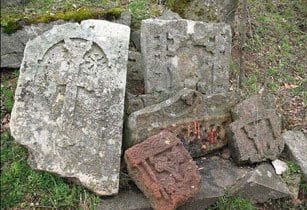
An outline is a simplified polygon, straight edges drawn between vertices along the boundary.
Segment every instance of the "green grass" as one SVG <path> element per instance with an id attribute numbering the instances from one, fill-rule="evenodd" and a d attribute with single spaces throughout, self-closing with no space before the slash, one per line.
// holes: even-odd
<path id="1" fill-rule="evenodd" d="M 218 202 L 212 207 L 208 209 L 210 210 L 256 210 L 256 207 L 249 201 L 244 199 L 239 196 L 234 196 L 226 195 L 222 197 L 218 200 Z"/>
<path id="2" fill-rule="evenodd" d="M 68 184 L 62 177 L 45 172 L 33 171 L 28 165 L 26 161 L 28 155 L 26 149 L 14 142 L 8 131 L 1 133 L 1 208 L 16 207 L 21 208 L 38 207 L 69 208 L 76 207 L 82 207 L 94 208 L 96 204 L 100 202 L 100 198 L 82 187 L 74 184 Z"/>

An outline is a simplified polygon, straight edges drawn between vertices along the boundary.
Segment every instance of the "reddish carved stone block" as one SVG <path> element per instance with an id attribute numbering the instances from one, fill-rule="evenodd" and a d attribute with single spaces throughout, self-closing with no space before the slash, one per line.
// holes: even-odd
<path id="1" fill-rule="evenodd" d="M 163 131 L 149 138 L 145 141 L 125 151 L 125 160 L 127 164 L 129 174 L 138 186 L 149 199 L 153 208 L 157 210 L 172 210 L 181 205 L 198 192 L 201 178 L 196 164 L 188 152 L 183 146 L 180 140 L 175 135 L 168 131 Z"/>

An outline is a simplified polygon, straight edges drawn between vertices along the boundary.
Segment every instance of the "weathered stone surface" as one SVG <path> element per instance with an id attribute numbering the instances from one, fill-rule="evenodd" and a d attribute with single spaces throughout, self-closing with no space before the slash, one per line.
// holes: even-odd
<path id="1" fill-rule="evenodd" d="M 158 104 L 146 107 L 138 111 L 134 112 L 129 116 L 127 124 L 127 137 L 125 144 L 128 147 L 141 142 L 162 130 L 166 129 L 174 133 L 183 143 L 193 157 L 201 156 L 211 151 L 222 147 L 227 144 L 228 140 L 227 136 L 225 134 L 225 130 L 231 121 L 230 109 L 237 102 L 241 95 L 234 93 L 215 94 L 213 95 L 205 96 L 195 90 L 183 89 L 174 96 Z"/>
<path id="2" fill-rule="evenodd" d="M 150 204 L 147 199 L 143 194 L 139 192 L 129 191 L 120 191 L 118 195 L 109 198 L 103 199 L 103 201 L 97 206 L 97 210 L 152 210 Z"/>
<path id="3" fill-rule="evenodd" d="M 122 24 L 130 27 L 131 23 L 131 13 L 128 11 L 124 11 L 126 12 L 122 12 L 119 18 L 120 19 L 113 21 L 116 23 Z"/>
<path id="4" fill-rule="evenodd" d="M 141 53 L 132 51 L 129 51 L 128 61 L 127 70 L 127 91 L 132 94 L 136 94 L 136 95 L 144 93 L 144 76 L 142 71 L 141 58 Z"/>
<path id="5" fill-rule="evenodd" d="M 166 20 L 176 20 L 183 19 L 179 16 L 180 15 L 176 13 L 171 11 L 172 10 L 165 10 L 160 17 L 158 17 L 159 19 Z"/>
<path id="6" fill-rule="evenodd" d="M 174 5 L 170 5 L 173 10 L 180 13 L 184 18 L 192 20 L 210 22 L 223 22 L 232 23 L 234 20 L 235 14 L 238 4 L 239 0 L 193 0 L 189 1 L 175 0 L 173 4 Z"/>
<path id="7" fill-rule="evenodd" d="M 140 36 L 141 34 L 139 30 L 137 31 L 135 31 L 131 32 L 130 41 L 130 47 L 136 49 L 134 50 L 139 52 L 141 51 Z"/>
<path id="8" fill-rule="evenodd" d="M 1 30 L 1 68 L 18 68 L 20 67 L 23 56 L 25 46 L 28 41 L 32 39 L 46 31 L 50 29 L 55 25 L 63 24 L 65 22 L 63 21 L 57 21 L 46 24 L 38 24 L 34 25 L 26 26 L 21 30 L 19 30 L 16 32 L 10 35 L 4 33 L 2 27 Z"/>
<path id="9" fill-rule="evenodd" d="M 171 133 L 167 131 L 163 131 L 158 134 L 151 137 L 145 141 L 125 151 L 125 159 L 130 177 L 134 180 L 137 185 L 148 198 L 153 208 L 159 210 L 173 210 L 184 203 L 191 198 L 198 192 L 201 179 L 196 164 L 192 159 L 188 152 L 184 148 L 181 142 Z"/>
<path id="10" fill-rule="evenodd" d="M 300 167 L 303 173 L 306 180 L 307 180 L 307 141 L 306 137 L 303 132 L 297 131 L 287 131 L 282 136 L 285 142 L 286 146 L 294 160 L 295 160 Z"/>
<path id="11" fill-rule="evenodd" d="M 228 70 L 229 72 L 229 63 L 231 47 L 231 30 L 229 26 L 223 23 L 212 23 L 196 22 L 182 19 L 176 20 L 149 19 L 142 21 L 141 32 L 141 44 L 145 75 L 145 93 L 149 93 L 165 91 L 179 90 L 184 87 L 192 89 L 196 89 L 198 83 L 204 83 L 206 88 L 205 93 L 212 93 L 223 92 L 228 89 L 229 79 Z"/>
<path id="12" fill-rule="evenodd" d="M 181 210 L 201 210 L 207 208 L 218 200 L 222 196 L 226 193 L 226 190 L 247 174 L 252 169 L 246 168 L 239 168 L 229 161 L 223 160 L 206 160 L 198 160 L 197 162 L 201 176 L 201 185 L 200 190 L 196 196 L 191 200 L 176 209 Z M 151 210 L 150 205 L 146 198 L 141 193 L 132 191 L 121 191 L 118 196 L 105 200 L 103 200 L 102 204 L 97 208 L 103 210 L 111 210 L 115 209 L 122 210 Z"/>
<path id="13" fill-rule="evenodd" d="M 232 111 L 234 120 L 236 121 L 230 124 L 230 146 L 232 149 L 232 155 L 238 163 L 246 163 L 244 162 L 254 163 L 268 160 L 275 160 L 283 150 L 284 146 L 284 142 L 281 137 L 281 124 L 280 119 L 275 112 L 275 110 L 267 107 L 270 107 L 269 102 L 261 97 L 256 95 L 245 100 L 236 106 Z"/>
<path id="14" fill-rule="evenodd" d="M 129 33 L 130 29 L 126 26 L 99 20 L 87 20 L 80 23 L 70 23 L 54 27 L 49 31 L 28 42 L 25 50 L 25 54 L 20 72 L 10 126 L 12 134 L 18 142 L 26 146 L 30 152 L 29 164 L 35 169 L 44 170 L 56 173 L 62 176 L 76 178 L 85 186 L 100 195 L 108 195 L 117 193 L 121 151 L 125 88 L 126 82 L 126 68 L 128 56 Z"/>
<path id="15" fill-rule="evenodd" d="M 256 203 L 260 203 L 265 202 L 270 199 L 276 199 L 290 196 L 291 194 L 287 187 L 275 173 L 273 168 L 270 164 L 264 163 L 257 167 L 251 172 L 250 172 L 243 178 L 232 187 L 231 186 L 230 193 L 233 194 L 238 194 L 244 198 Z"/>

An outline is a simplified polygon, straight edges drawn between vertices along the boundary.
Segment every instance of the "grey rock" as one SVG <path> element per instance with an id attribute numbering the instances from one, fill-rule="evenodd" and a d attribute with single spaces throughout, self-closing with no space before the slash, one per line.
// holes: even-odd
<path id="1" fill-rule="evenodd" d="M 56 21 L 46 24 L 38 24 L 27 26 L 25 26 L 22 30 L 18 30 L 18 31 L 10 35 L 3 32 L 3 30 L 1 27 L 1 68 L 18 68 L 20 67 L 23 56 L 25 46 L 28 41 L 35 38 L 37 36 L 50 29 L 55 25 L 59 25 L 64 23 L 64 21 Z"/>
<path id="2" fill-rule="evenodd" d="M 131 32 L 130 41 L 131 45 L 135 50 L 136 51 L 141 52 L 141 48 L 140 39 L 141 34 L 139 30 L 137 31 L 135 31 Z"/>
<path id="3" fill-rule="evenodd" d="M 103 199 L 101 203 L 97 206 L 97 210 L 152 210 L 150 204 L 147 199 L 141 192 L 137 191 L 136 192 L 131 190 L 132 191 L 122 191 L 117 195 L 113 197 Z"/>
<path id="4" fill-rule="evenodd" d="M 182 19 L 177 13 L 173 12 L 172 11 L 167 9 L 168 10 L 165 10 L 159 18 L 159 19 L 164 20 L 177 20 Z"/>
<path id="5" fill-rule="evenodd" d="M 162 130 L 166 129 L 176 134 L 177 137 L 182 141 L 184 145 L 189 151 L 193 157 L 198 157 L 208 153 L 209 152 L 221 148 L 227 144 L 228 140 L 225 134 L 227 127 L 231 121 L 230 109 L 239 101 L 240 95 L 237 93 L 231 93 L 215 94 L 206 96 L 194 90 L 187 89 L 183 89 L 166 100 L 160 103 L 148 106 L 131 114 L 128 119 L 126 127 L 126 131 L 127 137 L 124 144 L 128 147 L 132 146 L 143 141 Z M 209 142 L 209 133 L 214 130 L 215 134 L 216 134 L 214 142 Z M 141 100 L 135 103 L 138 104 L 142 104 Z M 143 106 L 142 105 L 135 107 L 139 108 Z"/>
<path id="6" fill-rule="evenodd" d="M 100 195 L 109 195 L 118 193 L 120 162 L 124 108 L 124 102 L 126 79 L 126 70 L 128 55 L 128 49 L 130 29 L 126 26 L 99 20 L 87 20 L 80 23 L 69 23 L 55 27 L 27 43 L 18 81 L 10 125 L 11 131 L 15 140 L 29 149 L 30 156 L 28 162 L 32 168 L 55 173 L 65 177 L 78 179 L 82 185 Z"/>
<path id="7" fill-rule="evenodd" d="M 122 12 L 119 18 L 120 19 L 113 21 L 116 23 L 122 24 L 130 27 L 131 23 L 131 17 L 132 19 L 131 14 L 129 11 L 124 11 L 126 12 Z"/>
<path id="8" fill-rule="evenodd" d="M 232 150 L 232 155 L 237 163 L 252 163 L 261 162 L 267 160 L 276 160 L 284 148 L 284 142 L 281 136 L 281 123 L 280 119 L 271 106 L 269 102 L 269 98 L 262 98 L 261 96 L 255 95 L 243 101 L 234 107 L 232 111 L 234 122 L 230 124 L 230 147 Z"/>
<path id="9" fill-rule="evenodd" d="M 307 180 L 307 141 L 306 137 L 303 132 L 297 131 L 286 131 L 282 136 L 285 142 L 286 146 L 294 160 L 295 160 L 300 167 L 303 173 L 306 180 Z"/>
<path id="10" fill-rule="evenodd" d="M 283 183 L 279 176 L 276 175 L 273 168 L 270 164 L 264 163 L 257 167 L 251 172 L 250 172 L 243 178 L 230 188 L 230 194 L 238 194 L 244 198 L 249 200 L 255 203 L 262 203 L 267 201 L 270 199 L 277 199 L 290 196 L 292 194 L 287 187 L 287 185 Z"/>
<path id="11" fill-rule="evenodd" d="M 145 81 L 145 94 L 164 91 L 177 91 L 185 87 L 196 89 L 196 84 L 200 82 L 205 84 L 205 94 L 223 92 L 228 89 L 229 79 L 229 66 L 231 47 L 231 30 L 229 25 L 222 23 L 212 23 L 196 22 L 182 19 L 175 20 L 148 19 L 142 21 L 141 32 L 141 43 L 144 69 L 145 73 L 144 77 Z"/>
<path id="12" fill-rule="evenodd" d="M 197 163 L 198 164 L 201 176 L 201 187 L 199 192 L 194 198 L 176 209 L 181 210 L 198 210 L 207 208 L 218 200 L 222 196 L 226 193 L 226 190 L 247 174 L 251 170 L 248 168 L 239 168 L 229 161 L 223 160 L 198 160 Z M 115 209 L 122 210 L 151 210 L 150 205 L 146 198 L 142 193 L 135 191 L 121 191 L 118 195 L 111 198 L 103 200 L 102 203 L 98 207 L 98 209 L 105 210 L 111 210 Z"/>
<path id="13" fill-rule="evenodd" d="M 141 53 L 133 51 L 129 51 L 128 61 L 127 70 L 127 91 L 132 94 L 136 94 L 143 93 L 144 91 L 144 77 L 142 69 L 141 60 Z"/>

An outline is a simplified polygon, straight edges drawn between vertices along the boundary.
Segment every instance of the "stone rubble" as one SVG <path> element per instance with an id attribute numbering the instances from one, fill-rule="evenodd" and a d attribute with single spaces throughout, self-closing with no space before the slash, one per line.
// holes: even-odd
<path id="1" fill-rule="evenodd" d="M 69 23 L 57 26 L 28 42 L 26 46 L 15 97 L 15 101 L 12 113 L 10 126 L 12 135 L 16 141 L 28 148 L 30 155 L 28 162 L 32 168 L 58 174 L 64 177 L 75 178 L 84 186 L 100 195 L 112 195 L 118 192 L 123 122 L 128 50 L 130 29 L 126 26 L 100 20 L 87 20 L 80 23 Z"/>
<path id="2" fill-rule="evenodd" d="M 278 159 L 277 159 L 273 161 L 272 160 L 272 164 L 274 168 L 277 175 L 280 175 L 284 173 L 288 168 L 287 163 L 285 163 L 285 162 Z"/>

